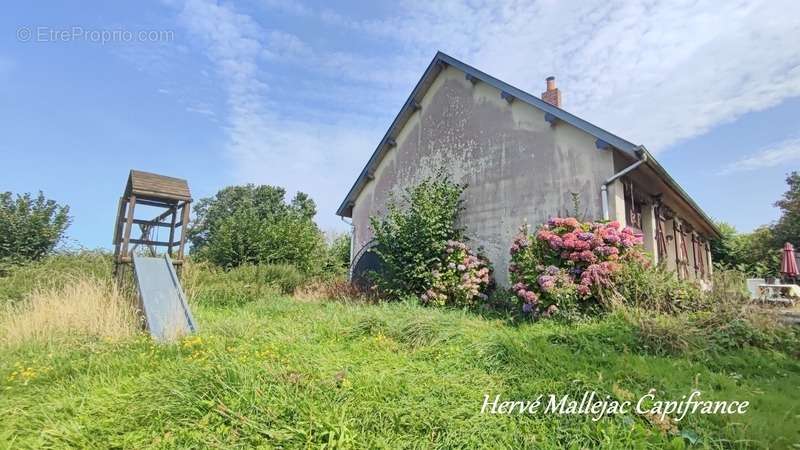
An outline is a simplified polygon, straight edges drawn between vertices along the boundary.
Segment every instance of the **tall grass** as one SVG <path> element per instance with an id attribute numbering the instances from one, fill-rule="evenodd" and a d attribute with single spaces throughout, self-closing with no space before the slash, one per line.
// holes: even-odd
<path id="1" fill-rule="evenodd" d="M 87 276 L 81 276 L 58 287 L 42 288 L 34 290 L 18 302 L 4 305 L 0 311 L 0 343 L 12 346 L 18 345 L 31 341 L 50 341 L 70 336 L 88 336 L 102 338 L 119 339 L 135 335 L 137 328 L 137 316 L 129 299 L 124 296 L 111 281 Z"/>
<path id="2" fill-rule="evenodd" d="M 99 279 L 110 279 L 113 266 L 112 254 L 100 251 L 82 251 L 73 253 L 61 253 L 50 256 L 42 260 L 14 268 L 7 274 L 0 277 L 0 304 L 16 302 L 21 300 L 29 293 L 36 289 L 55 289 L 73 282 L 77 279 L 86 276 L 90 276 Z"/>
<path id="3" fill-rule="evenodd" d="M 182 286 L 191 303 L 208 306 L 223 307 L 229 307 L 240 306 L 277 293 L 291 294 L 302 281 L 303 277 L 298 270 L 290 266 L 280 265 L 246 265 L 226 270 L 204 262 L 197 262 L 184 265 L 182 276 Z"/>
<path id="4" fill-rule="evenodd" d="M 125 297 L 113 287 L 107 273 L 101 277 L 76 274 L 35 288 L 0 309 L 0 340 L 14 344 L 35 341 L 21 348 L 0 346 L 0 448 L 251 448 L 684 448 L 694 441 L 699 448 L 786 448 L 800 441 L 794 418 L 800 399 L 800 363 L 779 340 L 763 346 L 751 326 L 736 319 L 737 300 L 719 309 L 662 314 L 626 305 L 647 321 L 637 325 L 619 311 L 567 325 L 551 319 L 508 326 L 505 320 L 489 319 L 464 311 L 420 307 L 412 301 L 372 305 L 359 302 L 297 301 L 298 297 L 323 300 L 326 292 L 347 298 L 348 291 L 335 282 L 295 293 L 295 299 L 282 294 L 257 268 L 224 271 L 189 263 L 182 274 L 201 332 L 170 345 L 158 345 L 146 337 L 125 339 L 136 332 L 135 322 L 126 320 Z M 636 413 L 611 415 L 597 422 L 584 415 L 530 414 L 509 416 L 479 413 L 485 395 L 502 395 L 503 399 L 525 400 L 551 394 L 579 396 L 586 390 L 633 400 L 655 388 L 659 399 L 677 399 L 696 388 L 708 399 L 752 401 L 752 408 L 743 416 L 692 415 L 667 429 Z M 72 335 L 122 338 L 115 342 L 65 340 L 57 346 L 35 344 Z M 54 266 L 45 261 L 34 276 L 41 281 Z M 719 286 L 718 299 L 736 290 Z"/>
<path id="5" fill-rule="evenodd" d="M 320 278 L 311 280 L 305 283 L 295 290 L 294 295 L 295 298 L 302 301 L 330 301 L 347 302 L 376 303 L 378 300 L 374 293 L 363 291 L 351 283 L 343 276 L 342 277 Z"/>
<path id="6" fill-rule="evenodd" d="M 408 303 L 369 305 L 333 302 L 310 303 L 277 295 L 234 308 L 196 308 L 202 332 L 175 345 L 157 345 L 145 339 L 89 346 L 65 346 L 50 359 L 46 351 L 0 352 L 0 440 L 15 448 L 201 448 L 639 448 L 689 448 L 688 437 L 699 443 L 691 448 L 788 448 L 800 440 L 793 418 L 799 398 L 800 363 L 780 352 L 738 349 L 701 360 L 644 352 L 637 348 L 633 328 L 613 315 L 569 326 L 550 321 L 511 327 L 498 320 L 486 320 L 466 312 L 421 307 Z M 634 400 L 655 388 L 659 399 L 678 399 L 693 389 L 701 389 L 704 399 L 752 401 L 752 406 L 744 416 L 690 415 L 666 430 L 646 416 L 631 413 L 613 415 L 596 422 L 587 416 L 550 414 L 494 415 L 479 412 L 485 395 L 517 400 L 533 399 L 542 394 L 570 395 L 578 400 L 585 390 Z"/>

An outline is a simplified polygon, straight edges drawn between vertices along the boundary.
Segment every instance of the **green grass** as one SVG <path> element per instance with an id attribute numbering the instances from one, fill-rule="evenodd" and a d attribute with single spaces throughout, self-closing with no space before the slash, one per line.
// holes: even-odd
<path id="1" fill-rule="evenodd" d="M 0 276 L 0 307 L 4 304 L 19 301 L 28 293 L 36 289 L 56 288 L 82 277 L 89 276 L 100 278 L 109 278 L 113 267 L 113 260 L 111 254 L 98 251 L 85 251 L 74 253 L 53 255 L 43 260 L 16 267 L 6 276 Z"/>
<path id="2" fill-rule="evenodd" d="M 570 326 L 547 322 L 515 326 L 457 311 L 434 310 L 406 304 L 360 305 L 303 302 L 271 295 L 236 308 L 194 307 L 201 332 L 177 345 L 156 345 L 144 337 L 119 343 L 75 338 L 51 344 L 33 344 L 0 350 L 0 445 L 12 448 L 41 447 L 78 447 L 169 448 L 173 447 L 362 448 L 683 448 L 697 437 L 696 447 L 727 448 L 785 448 L 800 445 L 800 361 L 786 353 L 747 348 L 720 353 L 704 352 L 681 356 L 655 355 L 642 345 L 632 327 L 616 316 Z M 609 417 L 596 422 L 585 416 L 479 414 L 485 393 L 509 399 L 531 399 L 541 394 L 580 394 L 587 389 L 622 399 L 641 396 L 653 387 L 662 399 L 678 399 L 694 388 L 702 390 L 704 399 L 749 400 L 752 405 L 745 416 L 687 416 L 673 433 L 663 433 L 645 417 L 633 414 Z"/>

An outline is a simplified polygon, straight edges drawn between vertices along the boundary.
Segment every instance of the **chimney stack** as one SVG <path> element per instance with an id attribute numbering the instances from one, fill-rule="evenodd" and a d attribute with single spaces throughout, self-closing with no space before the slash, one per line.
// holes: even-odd
<path id="1" fill-rule="evenodd" d="M 559 90 L 556 86 L 555 77 L 551 76 L 546 78 L 546 90 L 541 95 L 542 100 L 555 106 L 561 108 L 561 94 Z"/>

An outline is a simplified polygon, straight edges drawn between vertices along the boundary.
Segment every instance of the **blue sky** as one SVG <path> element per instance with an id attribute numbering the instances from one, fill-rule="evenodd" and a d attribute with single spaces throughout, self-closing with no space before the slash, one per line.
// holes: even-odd
<path id="1" fill-rule="evenodd" d="M 347 228 L 333 212 L 437 49 L 530 92 L 541 93 L 545 76 L 556 75 L 566 109 L 634 142 L 645 145 L 708 213 L 745 231 L 778 218 L 773 205 L 785 189 L 784 176 L 800 164 L 800 4 L 794 1 L 650 2 L 587 1 L 578 6 L 552 0 L 533 2 L 448 1 L 444 2 L 290 2 L 279 0 L 224 2 L 193 0 L 157 2 L 52 2 L 46 10 L 23 1 L 6 7 L 0 21 L 4 32 L 0 48 L 0 190 L 18 192 L 43 190 L 46 195 L 71 206 L 74 222 L 69 230 L 70 242 L 92 248 L 109 246 L 116 203 L 131 167 L 189 179 L 195 199 L 206 196 L 229 184 L 265 183 L 308 192 L 318 202 L 318 221 L 324 230 Z"/>

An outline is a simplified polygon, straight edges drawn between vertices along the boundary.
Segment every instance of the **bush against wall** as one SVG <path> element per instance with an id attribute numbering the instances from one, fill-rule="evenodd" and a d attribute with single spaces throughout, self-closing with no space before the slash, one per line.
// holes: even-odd
<path id="1" fill-rule="evenodd" d="M 325 250 L 323 235 L 313 220 L 316 210 L 313 200 L 303 193 L 298 193 L 288 204 L 285 200 L 285 190 L 279 187 L 263 185 L 259 186 L 249 184 L 244 186 L 235 186 L 222 189 L 213 197 L 201 199 L 195 207 L 196 218 L 189 235 L 193 253 L 200 257 L 223 267 L 230 268 L 245 264 L 290 264 L 304 271 L 311 272 L 319 269 Z"/>
<path id="2" fill-rule="evenodd" d="M 607 223 L 581 222 L 574 218 L 554 218 L 539 227 L 535 234 L 530 234 L 528 226 L 523 225 L 511 244 L 511 262 L 509 266 L 510 278 L 513 284 L 512 288 L 523 304 L 523 310 L 534 315 L 548 316 L 564 308 L 572 309 L 582 304 L 598 303 L 602 301 L 603 290 L 613 286 L 613 277 L 626 263 L 647 264 L 640 247 L 642 240 L 628 227 L 623 228 L 615 221 Z"/>
<path id="3" fill-rule="evenodd" d="M 486 259 L 479 256 L 465 244 L 464 230 L 456 224 L 462 207 L 462 194 L 466 186 L 453 182 L 445 172 L 440 170 L 435 176 L 427 178 L 405 190 L 401 196 L 390 198 L 385 216 L 370 218 L 376 244 L 373 251 L 381 258 L 383 264 L 381 273 L 374 274 L 377 288 L 389 298 L 398 299 L 408 295 L 418 296 L 427 303 L 434 305 L 468 306 L 485 297 L 485 291 L 490 287 L 491 269 Z"/>
<path id="4" fill-rule="evenodd" d="M 421 295 L 423 302 L 437 306 L 476 306 L 478 301 L 486 301 L 488 297 L 485 293 L 492 287 L 491 266 L 486 258 L 472 251 L 464 242 L 453 240 L 447 242 L 445 252 L 440 259 L 434 265 L 431 288 Z"/>
<path id="5" fill-rule="evenodd" d="M 35 198 L 30 194 L 14 195 L 10 192 L 2 192 L 0 196 L 0 274 L 7 270 L 10 266 L 34 260 L 38 260 L 52 252 L 55 247 L 63 237 L 65 231 L 71 220 L 68 214 L 70 208 L 47 198 L 40 192 Z"/>

